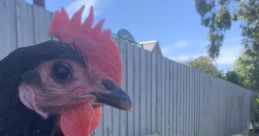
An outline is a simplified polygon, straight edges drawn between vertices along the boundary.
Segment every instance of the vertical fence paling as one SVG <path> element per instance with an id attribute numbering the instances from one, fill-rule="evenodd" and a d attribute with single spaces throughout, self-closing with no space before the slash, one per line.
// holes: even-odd
<path id="1" fill-rule="evenodd" d="M 127 52 L 126 48 L 127 49 L 125 45 L 123 45 L 123 41 L 121 40 L 119 40 L 120 50 L 122 56 L 123 68 L 124 75 L 123 78 L 122 88 L 129 93 L 129 90 L 126 89 L 127 85 L 127 62 L 126 64 L 127 56 Z M 126 124 L 128 123 L 128 114 L 125 113 L 127 112 L 121 111 L 120 112 L 120 135 L 118 136 L 127 136 L 127 128 Z"/>
<path id="2" fill-rule="evenodd" d="M 146 121 L 146 133 L 148 133 L 152 132 L 152 117 L 153 119 L 152 114 L 152 97 L 153 99 L 152 94 L 152 54 L 150 52 L 146 52 L 147 56 L 145 57 L 147 57 L 146 74 L 146 93 L 147 91 L 146 100 L 147 98 L 146 103 L 146 112 L 147 114 L 145 119 Z"/>
<path id="3" fill-rule="evenodd" d="M 157 69 L 156 56 L 155 54 L 151 54 L 152 58 L 152 78 L 151 76 L 152 80 L 152 103 L 151 101 L 152 109 L 152 116 L 151 120 L 152 124 L 152 129 L 151 133 L 157 133 L 157 71 L 156 73 Z"/>
<path id="4" fill-rule="evenodd" d="M 0 15 L 1 19 L 0 24 L 0 38 L 1 44 L 0 57 L 2 58 L 17 47 L 17 40 L 16 42 L 17 37 L 16 21 L 16 9 L 15 4 L 16 6 L 15 0 L 4 0 L 0 1 Z"/>
<path id="5" fill-rule="evenodd" d="M 195 69 L 189 68 L 183 65 L 164 58 L 164 57 L 146 51 L 122 39 L 115 39 L 119 46 L 123 64 L 123 81 L 121 85 L 122 89 L 126 90 L 133 102 L 133 111 L 128 113 L 106 106 L 103 111 L 103 118 L 96 132 L 96 136 L 143 136 L 153 134 L 159 134 L 162 136 L 187 136 L 191 135 L 196 136 L 217 136 L 219 135 L 226 136 L 246 130 L 249 124 L 250 114 L 250 105 L 255 96 L 255 94 L 248 90 L 207 74 Z M 18 47 L 22 47 L 42 42 L 51 39 L 49 35 L 48 29 L 52 14 L 37 6 L 33 6 L 24 2 L 23 0 L 0 0 L 0 41 L 1 45 L 0 58 L 2 58 Z"/>
<path id="6" fill-rule="evenodd" d="M 141 64 L 141 50 L 134 46 L 128 46 L 132 48 L 133 47 L 134 54 L 133 59 L 134 57 L 134 65 L 133 63 L 134 69 L 133 73 L 134 77 L 134 98 L 133 100 L 135 104 L 134 105 L 134 135 L 136 135 L 136 136 L 140 135 L 141 119 L 141 91 L 142 93 L 141 86 L 141 66 L 144 64 Z M 143 127 L 142 129 L 144 129 Z"/>
<path id="7" fill-rule="evenodd" d="M 144 50 L 140 50 L 140 59 L 139 57 L 140 61 L 139 64 L 141 65 L 140 70 L 140 91 L 139 89 L 140 95 L 140 125 L 139 127 L 143 129 L 140 129 L 140 135 L 144 135 L 148 132 L 146 132 L 147 129 L 146 118 L 148 115 L 146 111 L 147 111 L 147 107 L 146 103 L 147 97 L 147 86 L 146 81 L 147 83 L 146 74 L 147 70 L 146 63 L 147 63 L 146 52 Z"/>
<path id="8" fill-rule="evenodd" d="M 133 63 L 133 48 L 127 45 L 125 45 L 127 54 L 127 87 L 128 93 L 131 98 L 132 102 L 132 104 L 134 107 L 133 112 L 128 113 L 128 118 L 127 131 L 127 135 L 129 136 L 133 136 L 134 134 L 134 121 L 135 105 L 136 101 L 133 100 L 135 100 L 134 95 L 135 90 L 134 87 L 134 81 L 133 72 L 134 74 L 133 68 L 134 64 Z"/>

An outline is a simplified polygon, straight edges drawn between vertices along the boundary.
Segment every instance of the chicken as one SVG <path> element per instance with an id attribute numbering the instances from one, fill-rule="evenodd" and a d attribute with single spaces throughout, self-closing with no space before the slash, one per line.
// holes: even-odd
<path id="1" fill-rule="evenodd" d="M 122 80 L 122 65 L 118 47 L 112 39 L 110 29 L 102 30 L 103 20 L 99 22 L 96 26 L 92 28 L 93 18 L 93 8 L 90 9 L 90 13 L 86 20 L 82 23 L 81 18 L 84 7 L 83 7 L 75 13 L 71 19 L 69 19 L 64 9 L 55 12 L 51 23 L 50 30 L 51 35 L 57 38 L 59 41 L 50 40 L 36 45 L 21 48 L 17 49 L 11 53 L 0 62 L 0 136 L 90 136 L 97 127 L 102 115 L 101 107 L 105 104 L 120 109 L 128 111 L 131 109 L 131 102 L 129 96 L 119 86 Z"/>

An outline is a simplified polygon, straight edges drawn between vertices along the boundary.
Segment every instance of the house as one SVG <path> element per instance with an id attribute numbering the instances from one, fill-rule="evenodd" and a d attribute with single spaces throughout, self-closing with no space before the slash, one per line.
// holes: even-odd
<path id="1" fill-rule="evenodd" d="M 159 41 L 155 40 L 150 41 L 139 42 L 142 46 L 142 48 L 153 53 L 155 53 L 159 55 L 163 55 L 162 54 L 160 46 Z"/>
<path id="2" fill-rule="evenodd" d="M 128 30 L 124 29 L 120 29 L 117 33 L 117 36 L 116 34 L 115 38 L 119 38 L 124 40 L 124 42 L 128 42 L 126 43 L 131 44 L 144 49 L 153 53 L 155 53 L 161 55 L 162 55 L 161 49 L 160 46 L 159 41 L 155 40 L 151 41 L 137 42 L 136 42 L 134 37 L 133 36 Z"/>

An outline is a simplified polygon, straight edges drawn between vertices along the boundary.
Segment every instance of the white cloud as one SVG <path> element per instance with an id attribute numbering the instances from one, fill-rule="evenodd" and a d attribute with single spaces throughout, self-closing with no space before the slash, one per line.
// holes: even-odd
<path id="1" fill-rule="evenodd" d="M 207 54 L 201 53 L 199 53 L 195 54 L 184 54 L 172 57 L 169 58 L 178 62 L 182 62 L 188 60 L 197 58 L 201 56 L 205 56 Z"/>
<path id="2" fill-rule="evenodd" d="M 161 50 L 163 55 L 167 55 L 166 56 L 171 54 L 173 48 L 169 47 L 167 47 L 161 46 Z"/>
<path id="3" fill-rule="evenodd" d="M 186 42 L 182 41 L 175 42 L 166 46 L 162 46 L 162 51 L 164 56 L 170 59 L 181 62 L 186 60 L 193 59 L 194 59 L 200 56 L 207 56 L 207 52 L 206 48 L 207 42 L 198 42 L 200 43 L 195 42 L 191 42 L 191 41 Z M 226 70 L 230 68 L 234 63 L 237 58 L 238 58 L 243 47 L 241 41 L 242 36 L 232 36 L 234 37 L 230 37 L 226 38 L 221 49 L 219 58 L 215 60 L 215 64 L 221 69 Z"/>
<path id="4" fill-rule="evenodd" d="M 187 46 L 189 44 L 185 41 L 178 41 L 174 43 L 170 46 L 172 46 L 176 48 L 183 48 Z"/>
<path id="5" fill-rule="evenodd" d="M 239 56 L 242 48 L 241 46 L 229 46 L 225 47 L 223 46 L 221 50 L 220 57 L 216 60 L 217 64 L 222 65 L 232 65 Z"/>
<path id="6" fill-rule="evenodd" d="M 179 41 L 174 42 L 170 44 L 163 46 L 161 46 L 162 53 L 167 56 L 171 54 L 173 50 L 174 50 L 187 47 L 188 43 L 187 42 L 183 40 L 179 40 Z"/>
<path id="7" fill-rule="evenodd" d="M 204 47 L 206 45 L 202 42 L 195 42 L 191 44 L 185 40 L 180 40 L 175 42 L 174 42 L 170 44 L 163 46 L 161 46 L 163 55 L 168 58 L 176 61 L 181 62 L 191 59 L 197 58 L 197 57 L 206 55 L 206 53 L 204 49 L 200 49 L 200 47 Z M 193 46 L 188 46 L 191 45 Z"/>

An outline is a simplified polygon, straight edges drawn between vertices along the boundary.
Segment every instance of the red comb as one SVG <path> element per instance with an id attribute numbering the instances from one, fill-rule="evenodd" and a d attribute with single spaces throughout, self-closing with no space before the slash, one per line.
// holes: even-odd
<path id="1" fill-rule="evenodd" d="M 92 27 L 94 18 L 92 6 L 90 9 L 89 15 L 83 23 L 81 23 L 82 14 L 84 10 L 84 6 L 82 6 L 72 17 L 70 20 L 67 13 L 64 9 L 62 9 L 54 13 L 52 23 L 51 21 L 50 31 L 51 35 L 57 38 L 61 41 L 68 44 L 73 45 L 79 49 L 87 61 L 88 66 L 92 72 L 96 75 L 98 79 L 110 79 L 120 85 L 122 78 L 122 65 L 118 47 L 114 41 L 113 41 L 110 29 L 102 30 L 102 27 L 105 20 L 101 20 L 95 27 Z"/>

